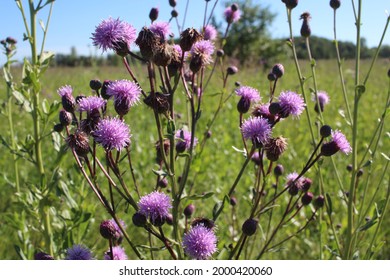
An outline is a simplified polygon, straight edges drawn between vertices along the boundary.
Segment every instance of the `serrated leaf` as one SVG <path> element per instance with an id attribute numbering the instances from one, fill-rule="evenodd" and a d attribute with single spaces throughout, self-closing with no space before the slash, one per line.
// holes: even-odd
<path id="1" fill-rule="evenodd" d="M 214 192 L 207 192 L 203 194 L 197 194 L 189 196 L 186 196 L 182 198 L 182 200 L 186 199 L 187 200 L 193 201 L 194 200 L 206 199 L 209 198 L 214 195 Z"/>

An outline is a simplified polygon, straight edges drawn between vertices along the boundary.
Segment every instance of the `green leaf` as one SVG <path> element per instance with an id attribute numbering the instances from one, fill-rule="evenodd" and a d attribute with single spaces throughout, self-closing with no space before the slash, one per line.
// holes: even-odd
<path id="1" fill-rule="evenodd" d="M 44 73 L 49 66 L 51 61 L 55 55 L 53 52 L 43 52 L 39 59 L 39 61 L 41 73 Z"/>
<path id="2" fill-rule="evenodd" d="M 60 152 L 62 144 L 61 142 L 61 138 L 59 133 L 52 133 L 51 136 L 52 136 L 52 140 L 53 146 L 55 151 Z"/>
<path id="3" fill-rule="evenodd" d="M 182 198 L 182 200 L 186 199 L 191 201 L 195 200 L 206 199 L 212 197 L 214 194 L 214 192 L 207 192 L 203 194 L 197 194 L 189 196 L 186 196 Z"/>
<path id="4" fill-rule="evenodd" d="M 27 258 L 24 254 L 22 250 L 18 245 L 14 245 L 14 248 L 16 252 L 20 258 L 21 259 L 23 260 L 27 260 Z"/>
<path id="5" fill-rule="evenodd" d="M 44 33 L 45 31 L 45 24 L 44 23 L 40 18 L 39 23 L 43 31 Z"/>
<path id="6" fill-rule="evenodd" d="M 152 172 L 157 175 L 160 176 L 164 177 L 168 176 L 168 173 L 164 172 L 166 171 L 160 170 L 156 170 L 152 169 Z"/>
<path id="7" fill-rule="evenodd" d="M 43 99 L 42 104 L 42 110 L 45 115 L 48 115 L 49 111 L 50 104 L 49 103 L 47 100 L 48 99 Z"/>

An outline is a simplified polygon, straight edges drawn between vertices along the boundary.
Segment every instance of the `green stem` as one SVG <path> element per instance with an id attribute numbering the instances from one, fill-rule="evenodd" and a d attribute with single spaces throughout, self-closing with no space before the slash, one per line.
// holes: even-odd
<path id="1" fill-rule="evenodd" d="M 348 209 L 348 223 L 346 235 L 346 239 L 344 255 L 344 259 L 351 259 L 354 251 L 352 247 L 353 241 L 354 223 L 353 219 L 354 211 L 353 198 L 355 194 L 355 186 L 357 170 L 357 128 L 358 112 L 360 95 L 362 94 L 361 89 L 358 85 L 360 84 L 359 73 L 360 75 L 360 59 L 361 43 L 360 28 L 361 22 L 362 0 L 359 0 L 358 7 L 358 11 L 356 19 L 356 27 L 357 31 L 356 44 L 356 50 L 355 73 L 355 88 L 354 107 L 353 111 L 352 140 L 352 172 L 350 186 L 349 190 Z"/>

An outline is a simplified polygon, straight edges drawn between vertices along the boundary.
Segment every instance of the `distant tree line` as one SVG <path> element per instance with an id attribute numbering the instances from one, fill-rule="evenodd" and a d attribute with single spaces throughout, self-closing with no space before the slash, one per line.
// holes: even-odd
<path id="1" fill-rule="evenodd" d="M 226 55 L 235 60 L 239 64 L 261 64 L 267 67 L 272 63 L 280 59 L 292 56 L 291 52 L 286 43 L 287 38 L 279 39 L 272 38 L 272 31 L 270 27 L 276 15 L 271 12 L 269 8 L 255 3 L 251 0 L 236 0 L 224 2 L 230 6 L 233 2 L 238 4 L 242 15 L 239 21 L 230 26 L 228 38 L 223 48 Z M 78 55 L 75 47 L 72 47 L 70 54 L 57 54 L 53 62 L 53 66 L 61 66 L 74 67 L 81 66 L 85 67 L 109 65 L 110 66 L 116 66 L 122 63 L 119 56 L 112 54 L 106 56 Z M 310 45 L 312 54 L 315 59 L 331 59 L 336 58 L 335 43 L 331 40 L 315 36 L 310 36 Z M 353 42 L 338 41 L 340 56 L 344 59 L 351 59 L 355 58 L 356 46 Z M 308 57 L 304 38 L 296 37 L 294 40 L 296 45 L 297 55 L 299 59 L 305 59 Z M 371 58 L 375 53 L 377 49 L 368 47 L 365 39 L 361 40 L 361 59 Z M 212 24 L 216 26 L 219 31 L 221 39 L 225 31 L 226 23 L 218 22 L 213 18 Z M 379 55 L 380 58 L 390 58 L 390 46 L 386 45 L 381 48 Z M 217 41 L 216 46 L 221 44 Z"/>

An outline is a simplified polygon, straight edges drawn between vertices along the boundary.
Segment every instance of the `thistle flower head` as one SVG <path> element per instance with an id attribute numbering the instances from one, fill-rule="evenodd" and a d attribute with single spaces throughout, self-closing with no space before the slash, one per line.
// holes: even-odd
<path id="1" fill-rule="evenodd" d="M 208 40 L 213 41 L 216 39 L 218 33 L 216 29 L 213 25 L 205 25 L 202 31 L 204 40 Z"/>
<path id="2" fill-rule="evenodd" d="M 58 94 L 62 97 L 67 96 L 72 96 L 73 90 L 73 89 L 70 85 L 66 85 L 61 87 L 57 90 Z"/>
<path id="3" fill-rule="evenodd" d="M 124 115 L 128 113 L 129 109 L 133 106 L 139 101 L 141 93 L 141 88 L 135 83 L 131 81 L 127 80 L 119 80 L 112 82 L 108 85 L 107 90 L 107 95 L 112 96 L 114 100 L 115 109 L 119 115 Z"/>
<path id="4" fill-rule="evenodd" d="M 172 208 L 171 201 L 171 197 L 162 192 L 155 191 L 151 193 L 142 197 L 141 198 L 138 204 L 139 209 L 139 213 L 140 213 L 147 217 L 153 223 L 159 220 L 164 220 L 169 213 L 169 209 Z"/>
<path id="5" fill-rule="evenodd" d="M 248 86 L 241 86 L 235 90 L 236 95 L 240 96 L 246 100 L 250 102 L 256 102 L 260 100 L 260 94 L 258 90 L 252 87 Z"/>
<path id="6" fill-rule="evenodd" d="M 184 152 L 184 151 L 189 149 L 191 145 L 191 132 L 181 129 L 176 132 L 175 136 L 177 140 L 176 149 L 179 152 Z M 194 148 L 197 143 L 198 143 L 198 140 L 195 136 L 194 138 Z"/>
<path id="7" fill-rule="evenodd" d="M 296 195 L 297 194 L 299 190 L 301 190 L 305 182 L 305 177 L 302 176 L 297 179 L 299 175 L 298 173 L 294 172 L 293 173 L 289 173 L 286 177 L 287 181 L 286 184 L 286 188 L 288 188 L 288 192 L 292 195 Z"/>
<path id="8" fill-rule="evenodd" d="M 68 260 L 92 260 L 92 254 L 90 250 L 84 246 L 83 245 L 75 244 L 75 245 L 67 250 L 66 257 L 65 259 Z"/>
<path id="9" fill-rule="evenodd" d="M 202 66 L 208 65 L 208 64 L 212 63 L 212 53 L 213 55 L 215 49 L 214 45 L 211 41 L 207 40 L 201 40 L 197 42 L 192 46 L 191 51 L 192 58 L 194 58 L 198 57 Z"/>
<path id="10" fill-rule="evenodd" d="M 328 94 L 324 91 L 319 91 L 318 93 L 317 91 L 317 98 L 315 94 L 314 96 L 313 94 L 312 98 L 312 102 L 313 100 L 316 104 L 315 105 L 315 111 L 318 112 L 319 112 L 318 108 L 318 104 L 319 104 L 319 106 L 322 113 L 324 110 L 325 105 L 328 104 L 330 99 L 329 98 Z M 318 97 L 318 103 L 317 105 L 317 99 Z"/>
<path id="11" fill-rule="evenodd" d="M 161 42 L 165 41 L 169 36 L 171 32 L 169 23 L 167 22 L 154 22 L 154 23 L 150 25 L 149 29 L 156 35 L 159 37 Z"/>
<path id="12" fill-rule="evenodd" d="M 130 144 L 130 130 L 128 126 L 124 122 L 124 121 L 117 118 L 106 118 L 101 120 L 100 120 L 93 134 L 95 141 L 101 145 L 107 150 L 117 149 L 119 151 L 126 147 Z"/>
<path id="13" fill-rule="evenodd" d="M 112 248 L 112 252 L 113 258 L 111 258 L 111 256 L 110 249 L 104 253 L 104 259 L 107 260 L 127 260 L 128 258 L 128 257 L 125 252 L 124 248 L 123 248 L 120 246 L 115 246 L 113 247 Z"/>
<path id="14" fill-rule="evenodd" d="M 119 19 L 114 19 L 110 17 L 104 20 L 96 27 L 95 31 L 92 35 L 93 45 L 98 47 L 105 51 L 109 49 L 113 50 L 120 55 L 126 55 L 130 49 L 131 44 L 135 41 L 136 37 L 136 29 L 131 25 L 126 22 L 122 21 L 118 18 Z"/>
<path id="15" fill-rule="evenodd" d="M 244 138 L 250 140 L 255 144 L 263 144 L 263 145 L 267 143 L 271 136 L 271 131 L 272 133 L 271 127 L 267 119 L 260 117 L 251 117 L 248 119 L 242 124 L 241 129 Z"/>
<path id="16" fill-rule="evenodd" d="M 279 102 L 281 109 L 280 114 L 281 112 L 281 117 L 285 118 L 286 117 L 290 115 L 297 117 L 302 113 L 305 107 L 304 99 L 298 94 L 294 92 L 290 91 L 286 91 L 288 92 L 282 92 L 279 97 Z"/>
<path id="17" fill-rule="evenodd" d="M 224 13 L 224 17 L 227 23 L 230 24 L 238 21 L 241 17 L 241 12 L 238 8 L 237 4 L 233 4 L 225 9 Z"/>
<path id="18" fill-rule="evenodd" d="M 180 46 L 183 51 L 190 51 L 192 47 L 194 44 L 195 43 L 203 39 L 203 37 L 201 33 L 199 33 L 196 29 L 192 28 L 186 28 L 180 35 Z"/>
<path id="19" fill-rule="evenodd" d="M 332 131 L 331 135 L 332 139 L 328 142 L 323 144 L 321 148 L 321 154 L 325 156 L 330 156 L 340 151 L 346 154 L 352 152 L 352 148 L 351 148 L 350 144 L 343 133 L 338 130 L 334 131 Z"/>
<path id="20" fill-rule="evenodd" d="M 213 253 L 217 252 L 216 242 L 217 244 L 217 239 L 214 232 L 210 229 L 200 224 L 191 228 L 188 232 L 184 235 L 182 244 L 184 248 L 186 254 L 192 259 L 205 260 L 211 257 Z"/>
<path id="21" fill-rule="evenodd" d="M 103 98 L 95 96 L 90 96 L 88 97 L 87 97 L 80 99 L 78 104 L 79 106 L 78 110 L 81 112 L 85 112 L 90 113 L 95 110 L 98 110 L 104 107 L 106 103 L 106 99 L 105 101 Z"/>

